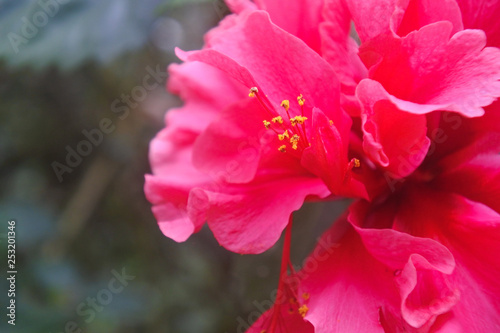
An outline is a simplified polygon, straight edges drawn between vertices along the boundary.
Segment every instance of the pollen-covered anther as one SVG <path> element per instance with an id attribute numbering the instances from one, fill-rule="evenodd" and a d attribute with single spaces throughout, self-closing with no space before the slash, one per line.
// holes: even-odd
<path id="1" fill-rule="evenodd" d="M 272 118 L 272 122 L 275 123 L 283 124 L 283 118 L 281 116 L 277 116 L 277 117 Z"/>
<path id="2" fill-rule="evenodd" d="M 302 297 L 304 300 L 308 300 L 310 296 L 310 294 L 306 292 L 305 291 L 302 295 Z"/>
<path id="3" fill-rule="evenodd" d="M 278 150 L 283 153 L 287 152 L 286 151 L 286 145 L 283 145 L 279 147 Z"/>
<path id="4" fill-rule="evenodd" d="M 301 306 L 298 310 L 299 314 L 304 318 L 307 313 L 309 309 L 308 310 L 307 304 L 306 306 L 305 304 Z"/>
<path id="5" fill-rule="evenodd" d="M 297 150 L 298 146 L 298 143 L 300 139 L 300 138 L 301 137 L 296 134 L 294 134 L 290 139 L 290 143 L 292 144 L 292 148 L 295 150 Z"/>
<path id="6" fill-rule="evenodd" d="M 332 127 L 334 124 L 333 120 L 329 120 L 329 123 Z"/>
<path id="7" fill-rule="evenodd" d="M 282 134 L 278 134 L 278 137 L 280 141 L 283 141 L 286 137 L 287 139 L 290 138 L 288 131 L 289 130 L 284 130 L 286 131 Z"/>
<path id="8" fill-rule="evenodd" d="M 296 116 L 292 118 L 291 117 L 290 121 L 293 127 L 294 126 L 297 124 L 304 124 L 305 120 L 307 120 L 307 117 L 301 116 Z"/>
<path id="9" fill-rule="evenodd" d="M 265 120 L 263 120 L 263 123 L 266 129 L 269 129 L 271 124 L 269 121 Z"/>
<path id="10" fill-rule="evenodd" d="M 355 158 L 352 158 L 349 162 L 347 166 L 347 167 L 349 171 L 355 168 L 357 168 L 361 167 L 361 163 L 359 159 Z"/>
<path id="11" fill-rule="evenodd" d="M 250 87 L 249 93 L 249 97 L 255 97 L 256 95 L 257 92 L 258 94 L 258 88 L 256 87 L 252 87 L 251 89 Z"/>
<path id="12" fill-rule="evenodd" d="M 305 102 L 305 99 L 304 99 L 302 94 L 301 94 L 297 97 L 297 101 L 300 106 L 303 106 Z"/>
<path id="13" fill-rule="evenodd" d="M 281 102 L 281 106 L 287 111 L 288 111 L 290 106 L 289 101 L 290 100 L 284 100 Z"/>

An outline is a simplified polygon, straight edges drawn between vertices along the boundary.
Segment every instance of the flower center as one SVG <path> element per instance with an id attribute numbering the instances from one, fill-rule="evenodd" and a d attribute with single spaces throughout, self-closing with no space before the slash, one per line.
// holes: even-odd
<path id="1" fill-rule="evenodd" d="M 257 87 L 252 87 L 249 92 L 249 97 L 257 98 L 262 107 L 272 116 L 271 120 L 263 120 L 264 128 L 274 131 L 283 144 L 278 147 L 278 150 L 283 153 L 296 151 L 300 153 L 306 148 L 310 146 L 310 144 L 307 138 L 305 122 L 308 118 L 304 116 L 304 106 L 305 100 L 301 93 L 297 98 L 297 102 L 300 107 L 300 114 L 296 115 L 292 117 L 290 113 L 290 104 L 289 100 L 283 100 L 280 106 L 285 110 L 286 118 L 285 118 L 277 113 L 272 106 L 268 106 L 261 97 Z"/>

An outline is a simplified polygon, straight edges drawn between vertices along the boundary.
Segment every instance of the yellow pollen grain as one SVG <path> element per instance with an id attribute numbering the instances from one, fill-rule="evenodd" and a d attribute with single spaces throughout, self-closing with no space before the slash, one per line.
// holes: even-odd
<path id="1" fill-rule="evenodd" d="M 308 300 L 310 296 L 310 294 L 305 292 L 305 293 L 302 294 L 302 298 L 305 300 Z"/>
<path id="2" fill-rule="evenodd" d="M 275 123 L 283 124 L 283 120 L 281 116 L 277 116 L 277 117 L 272 118 L 272 122 Z"/>
<path id="3" fill-rule="evenodd" d="M 329 120 L 329 123 L 332 127 L 334 124 L 333 120 Z"/>
<path id="4" fill-rule="evenodd" d="M 359 159 L 355 158 L 353 159 L 354 161 L 354 166 L 355 168 L 359 168 L 361 165 Z"/>
<path id="5" fill-rule="evenodd" d="M 286 137 L 288 140 L 289 136 L 288 130 L 284 130 L 286 131 L 282 134 L 278 134 L 278 137 L 280 141 L 283 141 Z"/>
<path id="6" fill-rule="evenodd" d="M 258 92 L 258 88 L 256 87 L 252 87 L 251 89 L 250 87 L 249 93 L 249 97 L 255 97 L 256 93 Z"/>
<path id="7" fill-rule="evenodd" d="M 287 152 L 286 151 L 286 145 L 283 145 L 279 147 L 278 150 L 283 153 Z"/>
<path id="8" fill-rule="evenodd" d="M 290 138 L 290 142 L 292 145 L 292 149 L 297 150 L 298 148 L 298 142 L 300 139 L 300 137 L 296 134 L 295 134 Z"/>
<path id="9" fill-rule="evenodd" d="M 304 99 L 302 94 L 300 94 L 297 98 L 298 104 L 301 106 L 303 106 L 305 102 L 305 99 Z"/>
<path id="10" fill-rule="evenodd" d="M 269 129 L 271 124 L 269 121 L 265 120 L 263 120 L 263 123 L 266 129 Z"/>
<path id="11" fill-rule="evenodd" d="M 308 310 L 307 304 L 306 306 L 305 304 L 301 306 L 298 310 L 299 314 L 304 318 L 307 313 L 309 309 Z"/>
<path id="12" fill-rule="evenodd" d="M 293 127 L 294 126 L 297 124 L 303 124 L 307 118 L 308 117 L 300 116 L 296 116 L 292 118 L 291 117 L 290 121 Z"/>
<path id="13" fill-rule="evenodd" d="M 281 102 L 281 106 L 287 111 L 289 110 L 289 100 L 284 100 Z"/>

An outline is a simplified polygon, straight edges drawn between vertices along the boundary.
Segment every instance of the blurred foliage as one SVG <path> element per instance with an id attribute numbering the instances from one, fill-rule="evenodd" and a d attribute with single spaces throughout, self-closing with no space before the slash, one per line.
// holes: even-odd
<path id="1" fill-rule="evenodd" d="M 107 63 L 125 52 L 134 50 L 144 45 L 148 39 L 152 24 L 160 12 L 168 12 L 174 8 L 184 6 L 188 3 L 197 3 L 210 2 L 206 0 L 173 0 L 169 1 L 153 0 L 133 1 L 129 0 L 0 0 L 0 30 L 2 34 L 0 41 L 0 58 L 4 58 L 9 66 L 30 65 L 37 68 L 53 65 L 65 68 L 74 68 L 90 58 L 103 63 Z"/>
<path id="2" fill-rule="evenodd" d="M 10 218 L 17 221 L 17 323 L 15 327 L 7 325 L 4 312 L 0 324 L 0 332 L 35 332 L 60 333 L 72 322 L 83 332 L 146 332 L 199 333 L 242 332 L 243 324 L 255 319 L 247 317 L 257 310 L 256 304 L 266 304 L 276 286 L 281 252 L 280 244 L 260 256 L 241 256 L 220 248 L 207 227 L 182 245 L 163 237 L 143 193 L 144 174 L 150 172 L 147 154 L 149 141 L 162 126 L 165 110 L 180 103 L 177 98 L 165 93 L 164 80 L 142 100 L 130 107 L 129 114 L 122 119 L 111 108 L 112 103 L 141 85 L 149 70 L 158 68 L 162 71 L 177 58 L 173 54 L 175 45 L 187 50 L 201 47 L 203 33 L 216 24 L 227 11 L 221 1 L 97 0 L 73 0 L 63 5 L 34 36 L 15 53 L 8 39 L 8 32 L 22 33 L 23 17 L 30 18 L 41 10 L 40 1 L 0 0 L 0 237 L 0 258 L 6 258 L 6 223 Z M 297 213 L 293 239 L 293 261 L 298 265 L 312 248 L 316 239 L 344 205 L 309 204 Z M 65 163 L 67 147 L 74 148 L 85 138 L 82 131 L 96 129 L 105 117 L 117 128 L 109 134 L 75 167 L 59 181 L 52 167 L 54 161 Z M 76 312 L 80 305 L 108 288 L 113 272 L 123 270 L 135 278 L 91 319 Z M 0 259 L 0 298 L 5 312 L 7 289 L 5 259 Z M 45 4 L 52 0 L 40 0 Z"/>

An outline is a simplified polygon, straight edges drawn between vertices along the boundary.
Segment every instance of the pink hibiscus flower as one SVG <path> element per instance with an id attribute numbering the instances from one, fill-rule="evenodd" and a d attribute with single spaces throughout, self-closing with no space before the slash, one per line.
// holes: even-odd
<path id="1" fill-rule="evenodd" d="M 146 176 L 145 192 L 164 235 L 182 242 L 207 223 L 221 245 L 238 253 L 259 253 L 271 247 L 287 227 L 277 301 L 251 328 L 249 332 L 487 332 L 500 331 L 500 285 L 497 281 L 500 271 L 500 262 L 494 254 L 500 243 L 500 102 L 494 102 L 500 95 L 500 33 L 495 14 L 500 11 L 498 4 L 488 1 L 368 0 L 289 1 L 285 12 L 281 0 L 228 0 L 233 13 L 207 34 L 203 50 L 177 53 L 185 63 L 171 66 L 169 88 L 186 102 L 184 106 L 167 113 L 166 126 L 151 143 L 150 156 L 153 174 Z M 289 260 L 291 214 L 307 200 L 325 199 L 340 196 L 361 198 L 323 237 L 323 241 L 299 272 L 294 272 Z M 361 45 L 350 35 L 351 21 L 355 25 Z"/>
<path id="2" fill-rule="evenodd" d="M 359 162 L 349 151 L 350 118 L 340 106 L 340 88 L 334 69 L 313 48 L 318 42 L 307 33 L 312 27 L 305 27 L 294 32 L 306 39 L 300 39 L 272 23 L 267 12 L 246 8 L 238 15 L 230 15 L 206 35 L 206 46 L 201 51 L 177 52 L 185 64 L 171 66 L 170 90 L 181 95 L 186 102 L 185 106 L 167 113 L 167 126 L 151 143 L 150 156 L 153 174 L 146 176 L 145 193 L 154 206 L 153 211 L 164 234 L 177 241 L 183 241 L 200 229 L 206 221 L 220 244 L 230 250 L 241 253 L 260 253 L 274 244 L 287 224 L 291 213 L 300 208 L 304 200 L 325 198 L 332 195 L 342 195 L 369 198 L 359 179 L 364 174 Z M 318 22 L 312 19 L 308 22 L 317 27 Z"/>

